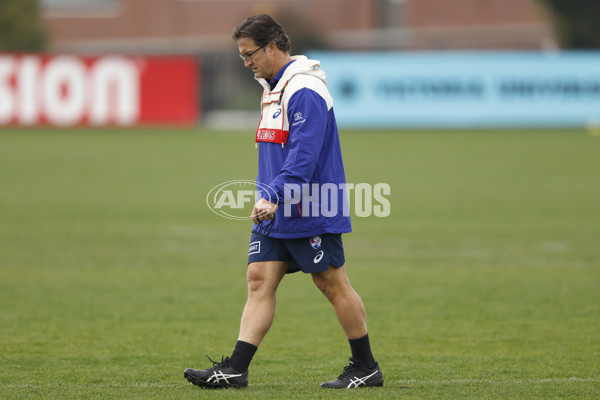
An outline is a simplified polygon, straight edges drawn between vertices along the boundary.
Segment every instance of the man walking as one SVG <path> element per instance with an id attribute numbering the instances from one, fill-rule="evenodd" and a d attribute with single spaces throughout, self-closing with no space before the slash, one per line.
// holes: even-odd
<path id="1" fill-rule="evenodd" d="M 264 88 L 261 105 L 261 119 L 256 134 L 259 164 L 257 177 L 259 198 L 252 212 L 253 226 L 248 259 L 248 298 L 242 315 L 238 340 L 231 356 L 204 370 L 187 368 L 184 372 L 185 378 L 195 385 L 206 388 L 239 388 L 248 386 L 248 369 L 254 355 L 273 322 L 277 287 L 287 273 L 300 271 L 311 274 L 313 281 L 334 307 L 337 317 L 348 338 L 352 356 L 338 379 L 320 384 L 325 388 L 352 388 L 383 385 L 383 376 L 372 354 L 368 335 L 364 305 L 347 278 L 341 234 L 352 231 L 347 211 L 344 170 L 332 99 L 327 89 L 325 73 L 318 69 L 318 62 L 302 56 L 291 56 L 291 43 L 282 26 L 269 15 L 261 14 L 247 19 L 235 28 L 233 35 L 245 66 L 253 71 L 254 77 Z M 341 194 L 328 197 L 327 201 L 306 201 L 315 199 L 323 185 L 339 188 Z"/>

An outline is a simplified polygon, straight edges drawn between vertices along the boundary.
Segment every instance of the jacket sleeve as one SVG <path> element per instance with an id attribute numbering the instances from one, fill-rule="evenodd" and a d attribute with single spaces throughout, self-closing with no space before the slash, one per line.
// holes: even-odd
<path id="1" fill-rule="evenodd" d="M 290 147 L 280 173 L 269 185 L 276 193 L 278 199 L 284 199 L 284 186 L 291 183 L 301 185 L 310 181 L 315 171 L 326 132 L 328 111 L 325 99 L 311 89 L 303 88 L 294 93 L 288 103 L 287 115 L 289 123 L 289 134 L 286 146 Z"/>

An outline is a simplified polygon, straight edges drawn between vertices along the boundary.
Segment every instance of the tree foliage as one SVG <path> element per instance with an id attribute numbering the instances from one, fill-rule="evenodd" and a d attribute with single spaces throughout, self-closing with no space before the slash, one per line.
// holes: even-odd
<path id="1" fill-rule="evenodd" d="M 37 0 L 0 0 L 0 51 L 34 51 L 45 50 L 46 38 L 40 17 L 39 5 Z"/>
<path id="2" fill-rule="evenodd" d="M 568 49 L 600 49 L 600 1 L 596 0 L 540 0 L 550 11 L 553 17 L 556 31 L 561 47 Z"/>

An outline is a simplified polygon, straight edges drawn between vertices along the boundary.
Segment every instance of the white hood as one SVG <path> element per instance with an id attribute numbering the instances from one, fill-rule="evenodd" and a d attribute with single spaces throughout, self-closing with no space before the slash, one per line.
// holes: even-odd
<path id="1" fill-rule="evenodd" d="M 316 77 L 322 81 L 326 85 L 327 85 L 325 72 L 319 69 L 320 66 L 320 62 L 316 60 L 310 60 L 305 56 L 300 55 L 291 57 L 294 62 L 288 66 L 283 75 L 272 92 L 280 91 L 281 87 L 285 86 L 290 79 L 296 75 L 307 75 Z M 264 87 L 267 92 L 271 92 L 270 86 L 266 80 L 262 78 L 255 79 Z"/>

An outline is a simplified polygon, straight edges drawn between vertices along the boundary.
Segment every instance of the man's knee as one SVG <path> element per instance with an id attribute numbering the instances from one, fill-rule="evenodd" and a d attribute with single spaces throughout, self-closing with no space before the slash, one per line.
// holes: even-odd
<path id="1" fill-rule="evenodd" d="M 255 292 L 262 288 L 264 284 L 265 280 L 263 272 L 257 267 L 250 264 L 248 268 L 247 272 L 248 292 Z"/>
<path id="2" fill-rule="evenodd" d="M 249 293 L 268 293 L 276 291 L 280 281 L 285 273 L 285 266 L 280 265 L 280 263 L 258 262 L 248 264 L 247 275 L 248 289 Z"/>
<path id="3" fill-rule="evenodd" d="M 339 295 L 345 291 L 350 285 L 344 270 L 343 267 L 337 268 L 330 266 L 328 270 L 321 272 L 312 274 L 313 281 L 319 290 L 325 295 L 328 300 L 332 301 Z"/>

